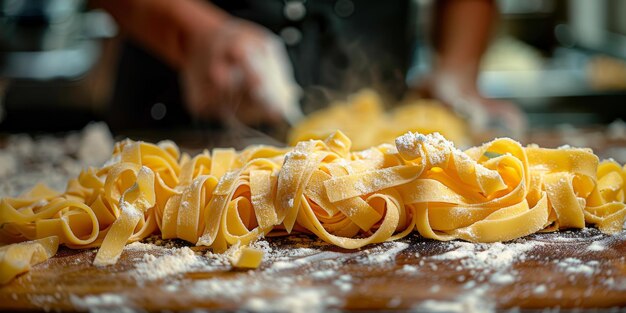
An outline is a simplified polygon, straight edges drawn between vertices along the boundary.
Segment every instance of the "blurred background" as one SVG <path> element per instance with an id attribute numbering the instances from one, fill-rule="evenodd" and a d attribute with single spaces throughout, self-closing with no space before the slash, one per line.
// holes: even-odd
<path id="1" fill-rule="evenodd" d="M 557 127 L 561 124 L 580 126 L 609 123 L 626 114 L 626 0 L 612 0 L 587 1 L 581 0 L 532 0 L 528 1 L 498 0 L 500 16 L 494 37 L 483 59 L 479 82 L 480 88 L 485 95 L 491 98 L 509 99 L 520 106 L 528 115 L 531 129 Z M 427 60 L 418 60 L 416 75 L 420 73 L 420 64 L 428 64 Z M 426 46 L 422 55 L 427 56 L 430 49 Z"/>
<path id="2" fill-rule="evenodd" d="M 510 100 L 528 114 L 529 133 L 525 141 L 551 146 L 570 144 L 580 146 L 609 145 L 626 138 L 626 125 L 619 119 L 626 119 L 626 0 L 529 0 L 523 1 L 501 0 L 497 2 L 500 14 L 493 39 L 483 59 L 479 80 L 480 90 L 489 98 Z M 92 9 L 87 1 L 78 0 L 1 0 L 0 5 L 0 134 L 18 133 L 44 134 L 79 130 L 92 121 L 102 121 L 110 117 L 115 91 L 121 88 L 116 74 L 126 65 L 120 56 L 123 49 L 129 49 L 112 18 L 104 11 Z M 409 32 L 419 39 L 406 79 L 409 85 L 427 73 L 433 57 L 433 50 L 429 34 L 433 1 L 415 0 L 412 5 L 420 8 L 417 22 Z M 165 101 L 177 94 L 155 83 L 154 89 L 161 93 L 146 115 L 155 120 L 164 120 L 171 114 Z M 289 48 L 299 45 L 301 34 L 291 28 L 278 32 Z M 356 5 L 349 0 L 338 0 L 334 7 L 337 14 L 349 17 Z M 115 136 L 146 134 L 148 129 L 123 128 L 115 129 Z M 188 137 L 164 128 L 155 139 Z M 149 74 L 157 77 L 169 69 L 162 69 Z M 317 109 L 305 105 L 305 113 Z M 280 1 L 287 7 L 291 1 Z"/>

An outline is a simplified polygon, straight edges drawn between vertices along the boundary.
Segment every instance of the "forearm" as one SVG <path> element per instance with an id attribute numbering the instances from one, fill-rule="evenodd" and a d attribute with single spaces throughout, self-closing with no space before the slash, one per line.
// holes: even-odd
<path id="1" fill-rule="evenodd" d="M 213 30 L 217 30 L 228 17 L 226 13 L 213 5 L 195 0 L 96 0 L 95 5 L 108 11 L 114 18 L 122 29 L 132 37 L 176 68 L 180 68 L 185 57 L 190 36 L 195 32 L 202 31 L 208 34 Z"/>
<path id="2" fill-rule="evenodd" d="M 461 77 L 475 81 L 479 68 L 481 57 L 489 41 L 492 26 L 496 12 L 496 6 L 494 1 L 484 0 L 444 0 L 438 2 L 437 26 L 435 35 L 437 55 L 436 70 L 447 73 L 453 73 Z"/>

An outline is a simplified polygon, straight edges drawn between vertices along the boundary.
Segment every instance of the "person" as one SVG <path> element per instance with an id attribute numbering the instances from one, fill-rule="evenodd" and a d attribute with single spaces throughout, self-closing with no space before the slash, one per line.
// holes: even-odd
<path id="1" fill-rule="evenodd" d="M 119 79 L 113 102 L 120 110 L 113 110 L 116 120 L 120 121 L 127 106 L 144 101 L 148 107 L 155 102 L 168 102 L 167 110 L 175 111 L 176 96 L 167 96 L 165 101 L 154 98 L 146 101 L 137 97 L 141 89 L 148 93 L 162 92 L 159 84 L 152 83 L 156 76 L 173 76 L 152 73 L 146 68 L 154 67 L 138 50 L 147 49 L 167 64 L 170 72 L 177 72 L 180 78 L 181 99 L 193 119 L 208 119 L 219 120 L 235 114 L 247 122 L 278 121 L 282 112 L 259 97 L 256 91 L 271 73 L 258 71 L 249 56 L 264 50 L 266 45 L 285 47 L 275 33 L 279 33 L 287 44 L 288 56 L 293 64 L 294 76 L 306 92 L 341 90 L 349 94 L 358 88 L 375 86 L 396 95 L 406 93 L 405 76 L 413 57 L 415 34 L 411 22 L 415 17 L 412 1 L 360 1 L 356 0 L 282 1 L 216 1 L 212 3 L 195 0 L 103 0 L 96 3 L 111 14 L 124 31 L 139 43 L 142 48 L 133 47 L 130 54 L 140 55 L 131 60 L 122 56 L 120 72 L 131 72 L 133 78 Z M 481 126 L 494 121 L 515 133 L 524 127 L 524 117 L 512 103 L 484 98 L 479 92 L 476 83 L 481 56 L 487 45 L 496 10 L 495 1 L 483 0 L 436 0 L 437 11 L 434 38 L 436 57 L 430 75 L 420 80 L 414 88 L 418 94 L 440 100 Z M 146 110 L 126 118 L 136 124 Z M 145 82 L 143 89 L 133 86 Z M 144 62 L 144 68 L 132 68 Z M 168 78 L 176 86 L 179 80 Z"/>

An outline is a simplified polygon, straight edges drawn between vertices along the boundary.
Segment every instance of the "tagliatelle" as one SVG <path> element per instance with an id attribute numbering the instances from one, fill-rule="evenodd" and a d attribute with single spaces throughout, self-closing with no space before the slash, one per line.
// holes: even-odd
<path id="1" fill-rule="evenodd" d="M 29 241 L 0 247 L 0 284 L 4 284 L 12 280 L 18 274 L 28 271 L 32 265 L 34 265 L 44 261 L 55 255 L 58 248 L 59 242 L 57 237 L 52 236 L 33 241 Z"/>
<path id="2" fill-rule="evenodd" d="M 402 102 L 386 112 L 382 97 L 375 91 L 368 89 L 364 89 L 352 95 L 345 101 L 334 101 L 325 108 L 310 114 L 296 124 L 289 132 L 289 143 L 294 146 L 301 141 L 312 139 L 322 140 L 337 130 L 341 130 L 351 138 L 353 149 L 360 150 L 385 143 L 393 143 L 395 138 L 409 131 L 427 134 L 429 133 L 438 132 L 458 145 L 467 146 L 469 142 L 467 123 L 448 108 L 436 100 L 428 99 L 415 99 Z"/>
<path id="3" fill-rule="evenodd" d="M 59 193 L 40 184 L 17 198 L 5 198 L 0 201 L 0 242 L 6 245 L 0 248 L 1 281 L 5 283 L 34 264 L 54 255 L 59 244 L 74 248 L 100 247 L 94 262 L 97 266 L 116 263 L 126 244 L 160 232 L 162 238 L 178 238 L 222 252 L 232 246 L 240 247 L 231 258 L 234 266 L 253 268 L 261 263 L 262 253 L 249 247 L 250 243 L 268 233 L 284 234 L 295 231 L 315 234 L 324 241 L 349 249 L 401 238 L 416 230 L 424 237 L 439 240 L 461 239 L 474 242 L 507 241 L 540 231 L 553 231 L 565 228 L 580 228 L 593 224 L 606 233 L 621 232 L 626 215 L 625 194 L 626 170 L 614 161 L 600 162 L 590 149 L 545 149 L 534 146 L 524 147 L 514 140 L 503 138 L 463 151 L 437 133 L 427 135 L 408 133 L 397 138 L 395 146 L 385 144 L 358 152 L 351 152 L 351 140 L 339 131 L 324 140 L 302 141 L 293 148 L 254 146 L 240 152 L 230 149 L 218 149 L 193 156 L 182 154 L 172 142 L 153 144 L 126 140 L 117 144 L 111 161 L 100 169 L 89 168 L 70 181 L 65 192 Z"/>

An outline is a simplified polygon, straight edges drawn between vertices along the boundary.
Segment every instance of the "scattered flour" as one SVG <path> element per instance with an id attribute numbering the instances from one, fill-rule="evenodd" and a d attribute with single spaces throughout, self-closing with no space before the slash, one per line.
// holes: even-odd
<path id="1" fill-rule="evenodd" d="M 315 271 L 311 273 L 311 277 L 315 279 L 326 279 L 331 278 L 338 275 L 337 271 L 330 269 L 327 270 Z"/>
<path id="2" fill-rule="evenodd" d="M 616 278 L 610 277 L 603 280 L 603 285 L 607 287 L 612 290 L 621 291 L 626 291 L 626 278 Z"/>
<path id="3" fill-rule="evenodd" d="M 313 262 L 318 262 L 328 260 L 333 260 L 338 259 L 344 256 L 343 254 L 335 252 L 327 251 L 319 251 L 309 255 L 301 256 L 297 256 L 298 254 L 303 252 L 298 252 L 294 255 L 290 255 L 289 252 L 280 257 L 270 256 L 270 262 L 272 262 L 269 268 L 270 271 L 279 271 L 303 267 Z M 300 248 L 295 250 L 301 250 Z M 305 250 L 311 250 L 310 248 Z"/>
<path id="4" fill-rule="evenodd" d="M 536 294 L 545 294 L 547 292 L 547 288 L 545 284 L 540 284 L 533 289 L 533 293 Z"/>
<path id="5" fill-rule="evenodd" d="M 42 309 L 46 312 L 51 310 L 53 305 L 58 302 L 61 298 L 61 293 L 55 293 L 53 294 L 32 294 L 26 296 L 29 301 L 34 305 Z M 15 301 L 17 297 L 13 297 Z"/>
<path id="6" fill-rule="evenodd" d="M 501 285 L 510 284 L 516 281 L 516 277 L 510 273 L 504 273 L 498 272 L 493 274 L 490 278 L 490 282 L 496 284 Z"/>
<path id="7" fill-rule="evenodd" d="M 136 208 L 133 204 L 129 203 L 130 202 L 123 201 L 120 206 L 121 211 L 129 215 L 134 217 L 141 216 L 143 213 Z M 122 199 L 123 200 L 123 196 Z"/>
<path id="8" fill-rule="evenodd" d="M 124 250 L 135 251 L 148 251 L 164 249 L 163 247 L 154 244 L 148 243 L 136 242 L 132 242 L 134 243 L 127 244 L 124 248 Z"/>
<path id="9" fill-rule="evenodd" d="M 425 258 L 428 264 L 433 271 L 439 270 L 435 262 L 457 261 L 461 264 L 454 268 L 457 272 L 469 271 L 471 276 L 467 277 L 463 274 L 456 277 L 458 282 L 464 282 L 463 287 L 467 291 L 462 293 L 455 299 L 448 301 L 428 300 L 417 306 L 417 310 L 432 312 L 488 312 L 494 310 L 495 304 L 485 295 L 493 287 L 514 284 L 518 279 L 518 272 L 512 268 L 513 264 L 526 259 L 526 253 L 539 246 L 545 245 L 537 241 L 528 241 L 505 243 L 476 244 L 466 242 L 454 241 L 447 244 L 452 249 L 443 253 Z M 437 293 L 440 287 L 438 285 L 434 291 L 431 287 L 431 293 Z"/>
<path id="10" fill-rule="evenodd" d="M 435 300 L 426 300 L 413 308 L 419 312 L 444 312 L 448 313 L 465 312 L 471 313 L 478 312 L 495 312 L 495 307 L 493 303 L 485 299 L 485 295 L 488 289 L 484 287 L 478 287 L 467 293 L 460 295 L 457 299 L 449 301 Z"/>
<path id="11" fill-rule="evenodd" d="M 342 275 L 337 278 L 339 279 L 337 279 L 333 281 L 333 285 L 337 286 L 341 292 L 347 292 L 351 290 L 352 290 L 352 276 L 343 274 L 345 275 Z"/>
<path id="12" fill-rule="evenodd" d="M 401 271 L 405 273 L 416 273 L 420 270 L 419 269 L 417 266 L 405 264 L 402 268 Z"/>
<path id="13" fill-rule="evenodd" d="M 603 239 L 604 235 L 598 230 L 594 228 L 587 227 L 580 230 L 574 231 L 569 230 L 550 233 L 542 234 L 542 240 L 552 243 L 562 243 L 581 242 L 581 235 L 584 236 L 584 241 L 598 241 Z"/>
<path id="14" fill-rule="evenodd" d="M 64 190 L 69 177 L 76 177 L 84 167 L 101 161 L 103 162 L 109 157 L 113 148 L 113 140 L 103 138 L 112 138 L 105 123 L 95 123 L 87 126 L 82 132 L 69 134 L 64 137 L 48 136 L 32 137 L 24 134 L 12 135 L 8 137 L 6 147 L 0 150 L 0 197 L 14 197 L 28 190 L 38 183 L 43 183 L 56 190 Z M 83 148 L 80 138 L 88 138 L 90 149 Z M 79 149 L 84 149 L 83 154 L 79 153 Z"/>
<path id="15" fill-rule="evenodd" d="M 602 243 L 598 241 L 593 241 L 587 248 L 587 250 L 592 251 L 602 251 L 606 249 L 606 246 Z"/>
<path id="16" fill-rule="evenodd" d="M 157 257 L 151 254 L 144 254 L 141 262 L 135 264 L 135 268 L 132 274 L 138 281 L 145 280 L 147 281 L 156 280 L 169 276 L 183 273 L 203 267 L 203 270 L 207 270 L 206 264 L 201 257 L 197 256 L 192 250 L 187 247 L 180 248 L 176 248 L 169 254 Z"/>
<path id="17" fill-rule="evenodd" d="M 278 271 L 282 270 L 295 268 L 301 266 L 305 264 L 304 262 L 297 262 L 296 264 L 296 261 L 292 262 L 286 261 L 276 261 L 271 265 L 271 269 Z"/>
<path id="18" fill-rule="evenodd" d="M 464 242 L 454 242 L 450 244 L 456 249 L 430 258 L 434 260 L 460 260 L 464 268 L 469 269 L 489 269 L 496 270 L 509 268 L 515 261 L 524 260 L 526 252 L 544 244 L 536 241 L 527 241 L 520 243 L 507 243 L 475 244 Z"/>
<path id="19" fill-rule="evenodd" d="M 425 135 L 418 133 L 407 132 L 406 134 L 396 138 L 396 148 L 402 157 L 408 160 L 414 160 L 420 157 L 427 157 L 428 163 L 433 166 L 438 166 L 447 162 L 449 158 L 452 154 L 457 155 L 463 155 L 459 150 L 455 148 L 454 144 L 437 132 Z"/>
<path id="20" fill-rule="evenodd" d="M 365 257 L 359 259 L 359 263 L 364 264 L 383 264 L 388 263 L 393 264 L 395 261 L 396 255 L 409 247 L 409 244 L 405 242 L 395 241 L 391 242 L 387 242 L 383 243 L 379 246 L 368 249 L 363 250 Z"/>
<path id="21" fill-rule="evenodd" d="M 556 262 L 557 267 L 561 269 L 564 272 L 568 274 L 581 274 L 585 276 L 591 276 L 595 273 L 596 269 L 600 262 L 593 260 L 595 261 L 584 262 L 579 259 L 573 258 L 567 258 Z"/>
<path id="22" fill-rule="evenodd" d="M 294 293 L 271 299 L 256 297 L 251 298 L 246 301 L 244 308 L 252 312 L 278 312 L 301 313 L 306 313 L 325 312 L 329 306 L 338 304 L 339 302 L 336 298 L 329 296 L 321 290 L 311 289 L 303 289 L 295 292 Z"/>
<path id="23" fill-rule="evenodd" d="M 80 298 L 73 295 L 72 300 L 73 304 L 85 308 L 93 307 L 110 306 L 120 306 L 125 304 L 126 300 L 125 296 L 118 294 L 106 293 L 98 295 L 91 295 Z"/>
<path id="24" fill-rule="evenodd" d="M 274 249 L 271 246 L 268 241 L 267 242 L 264 238 L 260 238 L 255 241 L 248 246 L 251 248 L 259 250 L 264 252 L 264 258 L 266 258 L 273 253 Z"/>
<path id="25" fill-rule="evenodd" d="M 129 301 L 124 295 L 111 293 L 104 293 L 97 295 L 89 295 L 82 297 L 75 295 L 70 295 L 70 301 L 74 306 L 75 309 L 80 310 L 88 310 L 91 312 L 109 311 L 128 312 L 133 312 L 134 310 L 129 307 Z"/>
<path id="26" fill-rule="evenodd" d="M 328 294 L 327 289 L 300 286 L 299 281 L 303 278 L 296 276 L 277 276 L 267 272 L 257 272 L 251 271 L 246 273 L 242 273 L 233 278 L 217 278 L 194 281 L 187 288 L 194 296 L 221 302 L 233 302 L 239 305 L 243 304 L 242 308 L 246 311 L 257 312 L 326 312 L 330 307 L 340 305 L 339 299 Z"/>

